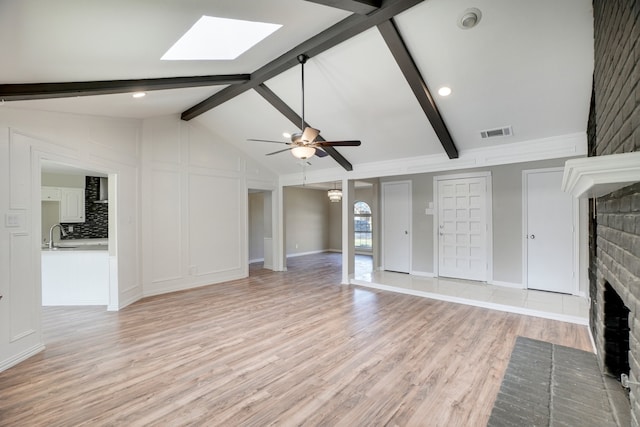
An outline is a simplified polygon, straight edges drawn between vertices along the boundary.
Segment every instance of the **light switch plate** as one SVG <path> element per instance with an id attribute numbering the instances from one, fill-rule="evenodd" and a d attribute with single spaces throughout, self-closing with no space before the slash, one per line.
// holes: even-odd
<path id="1" fill-rule="evenodd" d="M 5 216 L 5 227 L 9 228 L 13 228 L 20 227 L 21 223 L 20 219 L 21 215 L 16 213 L 6 213 Z"/>

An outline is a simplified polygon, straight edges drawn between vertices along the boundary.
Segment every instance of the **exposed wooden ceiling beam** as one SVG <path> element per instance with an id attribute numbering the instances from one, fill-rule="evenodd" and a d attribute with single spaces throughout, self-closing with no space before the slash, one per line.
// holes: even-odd
<path id="1" fill-rule="evenodd" d="M 302 124 L 302 118 L 280 98 L 264 84 L 261 84 L 254 88 L 257 93 L 258 93 L 297 127 L 301 126 L 303 127 L 312 127 L 306 122 Z M 352 171 L 353 167 L 351 163 L 338 152 L 334 147 L 329 146 L 321 148 L 328 154 L 347 171 Z M 316 139 L 319 141 L 326 141 L 320 135 Z"/>
<path id="2" fill-rule="evenodd" d="M 299 64 L 297 57 L 300 53 L 310 57 L 314 57 L 354 36 L 363 32 L 422 2 L 424 0 L 384 0 L 379 8 L 367 15 L 353 14 L 329 28 L 300 44 L 274 60 L 252 73 L 249 81 L 227 87 L 205 100 L 183 112 L 181 116 L 182 120 L 190 120 L 247 91 L 255 88 L 266 81 Z"/>
<path id="3" fill-rule="evenodd" d="M 139 91 L 149 91 L 219 85 L 226 85 L 242 83 L 248 81 L 250 77 L 248 74 L 237 74 L 235 75 L 219 75 L 161 78 L 75 82 L 41 83 L 7 84 L 0 84 L 0 100 L 11 101 L 45 99 L 84 96 L 103 95 L 134 92 Z"/>
<path id="4" fill-rule="evenodd" d="M 320 4 L 324 5 L 349 11 L 355 13 L 365 15 L 372 12 L 377 9 L 381 6 L 381 0 L 306 0 L 306 1 Z"/>
<path id="5" fill-rule="evenodd" d="M 406 46 L 400 35 L 396 26 L 392 19 L 378 24 L 378 28 L 408 83 L 431 124 L 443 147 L 450 159 L 458 158 L 459 154 L 453 140 L 428 88 Z"/>

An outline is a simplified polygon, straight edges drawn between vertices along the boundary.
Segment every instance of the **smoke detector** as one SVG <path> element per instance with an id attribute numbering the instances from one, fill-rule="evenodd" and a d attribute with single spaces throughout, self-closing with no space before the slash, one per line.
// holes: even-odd
<path id="1" fill-rule="evenodd" d="M 476 26 L 480 22 L 482 15 L 481 11 L 476 8 L 468 8 L 461 14 L 459 18 L 457 23 L 460 28 L 465 30 L 470 29 Z"/>
<path id="2" fill-rule="evenodd" d="M 511 136 L 513 133 L 512 128 L 511 126 L 507 126 L 505 127 L 492 129 L 480 131 L 481 138 L 484 139 L 492 138 L 497 137 Z"/>

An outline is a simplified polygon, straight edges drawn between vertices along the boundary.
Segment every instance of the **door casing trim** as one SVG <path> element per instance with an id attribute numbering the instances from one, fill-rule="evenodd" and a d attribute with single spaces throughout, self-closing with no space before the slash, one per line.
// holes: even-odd
<path id="1" fill-rule="evenodd" d="M 530 169 L 522 171 L 522 227 L 521 231 L 522 245 L 522 285 L 524 289 L 529 289 L 528 284 L 528 250 L 526 237 L 528 217 L 527 211 L 528 207 L 528 190 L 527 186 L 528 182 L 528 176 L 532 174 L 554 172 L 563 172 L 565 167 L 554 167 L 552 168 Z M 572 295 L 580 295 L 579 285 L 580 283 L 580 234 L 578 228 L 580 221 L 580 213 L 579 202 L 577 198 L 573 198 L 572 205 L 572 264 L 573 271 L 572 280 Z"/>
<path id="2" fill-rule="evenodd" d="M 434 215 L 433 226 L 433 252 L 434 256 L 433 263 L 434 276 L 439 278 L 439 232 L 438 228 L 439 220 L 438 214 L 439 208 L 438 204 L 439 202 L 438 185 L 440 181 L 473 178 L 485 178 L 486 186 L 485 200 L 486 212 L 485 211 L 487 228 L 486 233 L 486 261 L 487 265 L 486 276 L 486 283 L 493 283 L 493 228 L 492 205 L 492 176 L 491 171 L 481 171 L 479 172 L 474 172 L 444 175 L 435 176 L 433 180 Z"/>

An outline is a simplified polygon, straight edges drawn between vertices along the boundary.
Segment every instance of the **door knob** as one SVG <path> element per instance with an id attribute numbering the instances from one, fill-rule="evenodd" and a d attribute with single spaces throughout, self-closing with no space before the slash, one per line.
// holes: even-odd
<path id="1" fill-rule="evenodd" d="M 528 237 L 531 239 L 535 239 L 535 235 L 533 234 L 532 234 Z"/>
<path id="2" fill-rule="evenodd" d="M 408 233 L 407 229 L 406 231 L 405 229 L 405 235 L 409 234 Z"/>

